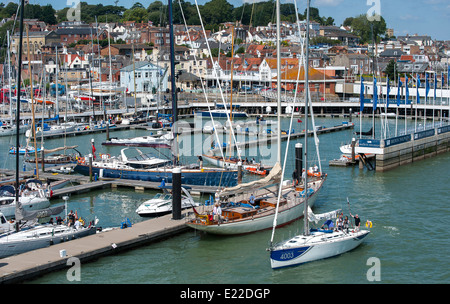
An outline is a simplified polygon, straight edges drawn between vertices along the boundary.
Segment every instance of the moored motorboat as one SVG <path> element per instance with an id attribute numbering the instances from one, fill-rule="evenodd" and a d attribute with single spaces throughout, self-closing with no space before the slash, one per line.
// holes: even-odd
<path id="1" fill-rule="evenodd" d="M 136 213 L 143 217 L 152 217 L 167 214 L 172 212 L 172 202 L 173 198 L 171 193 L 168 192 L 166 188 L 163 188 L 163 193 L 158 193 L 151 199 L 144 202 L 136 209 Z M 199 204 L 195 202 L 186 189 L 182 187 L 183 194 L 181 202 L 181 208 L 184 209 L 191 208 L 195 206 L 199 206 Z"/>
<path id="2" fill-rule="evenodd" d="M 144 154 L 138 150 L 140 154 L 138 156 L 130 158 L 126 156 L 124 152 L 127 148 L 121 150 L 121 156 L 112 156 L 103 154 L 101 158 L 92 162 L 92 174 L 99 177 L 118 178 L 148 181 L 161 183 L 163 180 L 167 183 L 172 183 L 172 172 L 174 167 L 171 160 L 155 157 L 150 154 Z M 190 165 L 182 166 L 182 185 L 189 185 L 216 186 L 231 186 L 237 184 L 237 170 L 233 170 L 218 168 L 208 168 L 206 167 L 200 168 L 194 164 Z M 89 175 L 89 163 L 88 158 L 80 158 L 74 170 L 78 173 L 85 175 Z"/>

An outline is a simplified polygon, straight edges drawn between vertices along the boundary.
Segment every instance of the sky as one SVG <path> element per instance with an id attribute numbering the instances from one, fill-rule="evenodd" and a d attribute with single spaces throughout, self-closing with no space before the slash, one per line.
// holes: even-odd
<path id="1" fill-rule="evenodd" d="M 403 0 L 311 0 L 311 6 L 318 8 L 321 16 L 332 17 L 335 21 L 335 25 L 340 26 L 346 17 L 355 17 L 361 14 L 366 14 L 370 11 L 379 11 L 380 15 L 386 20 L 387 28 L 394 28 L 394 35 L 399 36 L 409 34 L 428 35 L 437 40 L 450 40 L 450 0 L 411 0 L 407 1 Z M 52 4 L 54 9 L 61 9 L 65 7 L 70 7 L 72 2 L 77 0 L 60 0 L 56 1 L 44 0 L 30 0 L 30 4 Z M 140 1 L 145 8 L 155 0 L 119 0 L 118 5 L 128 8 L 132 6 L 134 2 Z M 105 5 L 114 5 L 114 0 L 83 0 L 90 4 L 95 4 L 102 3 Z M 244 1 L 249 4 L 259 0 L 226 0 L 235 7 L 242 5 Z M 297 0 L 297 7 L 302 14 L 306 7 L 306 0 Z M 196 0 L 199 6 L 211 0 Z M 281 3 L 294 3 L 293 0 L 281 0 Z M 195 0 L 184 0 L 190 2 L 195 4 Z M 11 2 L 19 3 L 20 0 L 15 0 Z M 5 3 L 10 1 L 0 1 Z M 167 0 L 162 0 L 162 2 L 167 2 Z"/>

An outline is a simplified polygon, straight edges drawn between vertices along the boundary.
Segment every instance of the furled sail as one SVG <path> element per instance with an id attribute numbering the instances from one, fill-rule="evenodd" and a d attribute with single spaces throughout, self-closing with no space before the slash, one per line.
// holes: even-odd
<path id="1" fill-rule="evenodd" d="M 341 209 L 339 209 L 325 213 L 318 214 L 314 214 L 309 206 L 308 207 L 308 218 L 310 222 L 315 222 L 316 224 L 320 221 L 325 220 L 336 218 L 341 211 Z"/>

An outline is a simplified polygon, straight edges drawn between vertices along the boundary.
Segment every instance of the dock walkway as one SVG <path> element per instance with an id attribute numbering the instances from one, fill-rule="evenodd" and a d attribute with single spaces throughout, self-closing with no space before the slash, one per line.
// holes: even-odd
<path id="1" fill-rule="evenodd" d="M 82 238 L 54 245 L 48 247 L 1 259 L 0 260 L 0 283 L 15 283 L 34 278 L 41 275 L 54 271 L 72 267 L 74 265 L 70 260 L 68 265 L 68 259 L 74 257 L 78 258 L 81 263 L 81 269 L 83 263 L 105 256 L 110 255 L 176 235 L 190 229 L 185 223 L 185 219 L 177 220 L 173 220 L 171 214 L 147 220 L 134 224 L 130 227 L 123 229 L 115 229 L 102 232 Z M 65 250 L 67 255 L 63 257 L 60 256 L 60 250 Z M 192 210 L 188 209 L 188 211 L 184 211 L 183 215 Z"/>
<path id="2" fill-rule="evenodd" d="M 242 150 L 243 149 L 253 147 L 260 145 L 266 145 L 275 143 L 279 140 L 276 134 L 264 134 L 257 139 L 230 145 L 233 149 L 237 147 Z M 354 128 L 354 123 L 347 123 L 345 124 L 339 125 L 331 127 L 326 127 L 316 130 L 317 135 L 321 134 L 335 132 Z M 289 137 L 292 139 L 300 138 L 305 136 L 305 132 L 298 132 L 290 134 L 285 134 L 281 135 L 281 141 L 286 141 Z M 224 150 L 230 147 L 221 147 L 209 150 L 213 155 L 220 151 L 220 148 Z M 308 136 L 314 135 L 312 130 L 308 132 Z"/>

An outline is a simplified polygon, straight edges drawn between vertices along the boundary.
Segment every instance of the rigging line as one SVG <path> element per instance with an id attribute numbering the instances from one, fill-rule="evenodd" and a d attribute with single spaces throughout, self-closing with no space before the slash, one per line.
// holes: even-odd
<path id="1" fill-rule="evenodd" d="M 315 126 L 315 122 L 313 113 L 313 109 L 310 90 L 308 88 L 308 98 L 309 102 L 309 106 L 311 114 L 311 122 L 313 131 L 316 150 L 319 166 L 319 171 L 322 172 L 320 153 L 318 145 L 319 145 L 319 141 L 316 130 Z M 303 54 L 304 50 L 306 37 L 304 37 L 300 36 L 300 38 L 302 54 L 301 58 L 303 58 L 302 61 L 303 66 L 305 67 L 306 61 L 306 59 Z M 306 126 L 305 129 L 305 137 L 309 136 L 308 135 L 307 133 L 308 131 L 308 126 Z M 297 22 L 299 25 L 298 14 L 297 16 Z M 301 33 L 300 28 L 299 26 L 299 33 Z M 294 2 L 295 8 L 296 6 L 296 2 Z M 306 68 L 304 68 L 305 72 L 306 74 Z"/>
<path id="2" fill-rule="evenodd" d="M 225 155 L 224 157 L 223 151 L 221 147 L 221 141 L 220 141 L 217 129 L 215 125 L 214 119 L 211 112 L 211 109 L 207 94 L 206 93 L 205 86 L 202 78 L 200 78 L 202 87 L 202 91 L 204 92 L 205 98 L 210 116 L 211 121 L 212 121 L 214 133 L 216 137 L 216 141 L 219 145 L 220 149 L 219 149 L 223 160 L 225 160 Z M 192 42 L 187 23 L 185 17 L 184 12 L 181 5 L 181 1 L 178 1 L 185 26 L 188 38 L 191 45 L 192 45 Z M 197 66 L 198 64 L 197 57 L 194 52 L 194 61 Z M 214 63 L 211 59 L 212 67 L 213 65 L 213 70 L 215 73 Z"/>
<path id="3" fill-rule="evenodd" d="M 275 230 L 277 222 L 278 213 L 279 205 L 281 198 L 283 181 L 285 172 L 288 155 L 288 153 L 290 141 L 291 136 L 288 136 L 287 141 L 287 143 L 285 151 L 285 155 L 283 163 L 281 178 L 281 182 L 280 180 L 278 195 L 276 208 L 274 220 L 272 234 L 270 243 L 272 244 L 273 242 Z M 296 89 L 294 94 L 294 98 L 292 100 L 292 110 L 291 114 L 289 130 L 292 130 L 293 119 L 294 115 L 295 104 L 298 90 L 298 85 L 301 70 L 299 65 L 297 76 L 296 87 Z M 281 56 L 281 54 L 277 54 L 277 56 Z M 277 144 L 281 145 L 281 141 Z M 303 51 L 301 56 L 303 57 Z M 284 77 L 287 77 L 286 73 Z M 281 78 L 281 75 L 277 76 Z M 277 127 L 281 128 L 281 125 Z M 299 24 L 298 21 L 297 24 Z"/>
<path id="4" fill-rule="evenodd" d="M 249 32 L 251 31 L 252 23 L 253 16 L 255 5 L 255 0 L 253 0 L 252 8 L 250 16 L 249 28 Z"/>
<path id="5" fill-rule="evenodd" d="M 218 80 L 218 84 L 220 93 L 224 107 L 228 122 L 230 119 L 225 101 L 223 94 L 222 88 L 220 83 Z M 195 0 L 196 7 L 198 12 L 201 25 L 204 33 L 204 37 L 206 37 L 206 34 L 203 22 L 197 0 Z M 211 61 L 212 62 L 214 68 L 214 62 L 211 51 L 210 47 L 209 42 L 210 41 L 206 40 L 206 43 Z M 237 143 L 237 142 L 233 128 L 231 128 L 231 130 L 234 142 Z M 241 156 L 240 149 L 237 149 L 239 159 L 241 159 Z M 216 78 L 218 78 L 217 73 L 215 69 L 213 69 Z"/>

